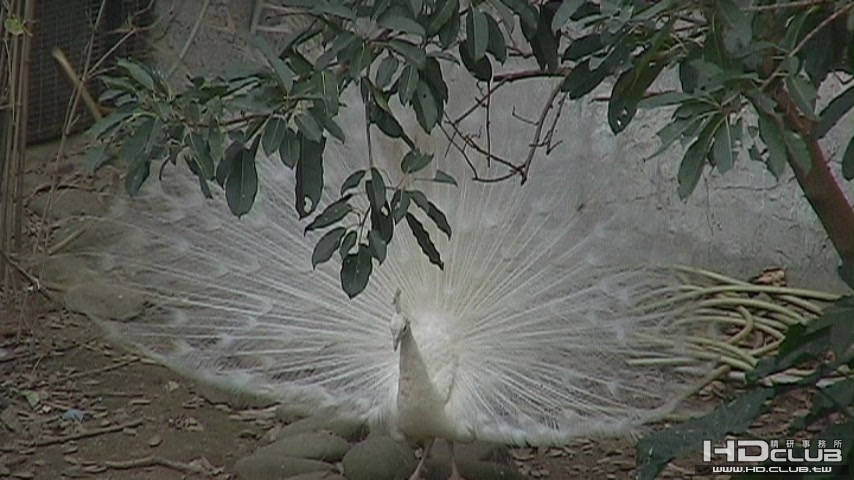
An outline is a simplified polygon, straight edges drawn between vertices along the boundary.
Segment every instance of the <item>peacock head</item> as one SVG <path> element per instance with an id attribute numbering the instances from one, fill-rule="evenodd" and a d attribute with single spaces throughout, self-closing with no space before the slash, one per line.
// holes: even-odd
<path id="1" fill-rule="evenodd" d="M 409 319 L 403 315 L 400 303 L 401 290 L 397 290 L 393 301 L 395 312 L 392 316 L 390 322 L 390 328 L 393 340 L 393 347 L 396 352 L 399 347 L 401 340 L 409 331 L 410 327 Z"/>

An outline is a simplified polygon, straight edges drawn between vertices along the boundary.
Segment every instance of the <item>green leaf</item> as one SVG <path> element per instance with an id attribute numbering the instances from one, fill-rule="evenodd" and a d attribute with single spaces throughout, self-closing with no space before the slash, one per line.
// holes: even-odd
<path id="1" fill-rule="evenodd" d="M 409 195 L 418 207 L 428 215 L 428 216 L 449 239 L 451 235 L 451 228 L 444 213 L 434 204 L 427 199 L 426 195 L 419 191 L 408 191 Z"/>
<path id="2" fill-rule="evenodd" d="M 220 128 L 218 121 L 214 117 L 210 121 L 208 128 L 207 141 L 207 147 L 214 164 L 220 164 L 224 156 L 225 133 Z"/>
<path id="3" fill-rule="evenodd" d="M 646 109 L 679 104 L 697 98 L 693 95 L 682 92 L 665 92 L 648 96 L 640 100 L 637 104 L 637 108 Z"/>
<path id="4" fill-rule="evenodd" d="M 438 32 L 451 20 L 455 17 L 457 18 L 457 23 L 459 26 L 459 0 L 438 0 L 436 9 L 430 19 L 428 33 L 431 37 Z"/>
<path id="5" fill-rule="evenodd" d="M 804 173 L 808 173 L 811 169 L 812 163 L 810 154 L 806 144 L 799 134 L 788 130 L 783 133 L 783 137 L 786 147 L 786 149 L 795 163 Z"/>
<path id="6" fill-rule="evenodd" d="M 195 173 L 202 178 L 206 180 L 210 180 L 214 178 L 215 172 L 215 166 L 209 151 L 209 146 L 206 138 L 199 132 L 192 132 L 189 136 L 192 157 L 198 169 Z"/>
<path id="7" fill-rule="evenodd" d="M 457 182 L 452 176 L 445 172 L 441 170 L 437 170 L 435 174 L 434 181 L 438 183 L 445 183 L 454 185 L 458 186 Z"/>
<path id="8" fill-rule="evenodd" d="M 299 161 L 296 166 L 295 206 L 300 219 L 304 218 L 312 213 L 317 207 L 322 195 L 324 182 L 323 153 L 325 146 L 325 141 L 314 142 L 303 136 L 301 140 Z M 308 206 L 307 201 L 311 202 Z"/>
<path id="9" fill-rule="evenodd" d="M 372 258 L 369 247 L 363 244 L 360 245 L 356 254 L 349 254 L 345 256 L 342 265 L 340 275 L 342 288 L 351 300 L 366 288 L 369 279 L 372 272 Z"/>
<path id="10" fill-rule="evenodd" d="M 817 93 L 815 86 L 808 80 L 798 75 L 794 75 L 786 78 L 786 86 L 788 91 L 801 113 L 808 118 L 813 119 L 815 118 L 814 110 Z"/>
<path id="11" fill-rule="evenodd" d="M 716 107 L 708 102 L 696 101 L 689 101 L 684 103 L 674 111 L 673 118 L 680 119 L 694 120 L 700 117 L 708 117 L 716 111 Z"/>
<path id="12" fill-rule="evenodd" d="M 137 124 L 131 136 L 125 139 L 119 153 L 119 158 L 128 163 L 134 163 L 139 159 L 145 157 L 146 151 L 149 145 L 152 135 L 155 123 L 154 118 L 148 117 Z"/>
<path id="13" fill-rule="evenodd" d="M 345 63 L 350 60 L 347 54 L 352 54 L 356 49 L 352 47 L 360 40 L 357 36 L 343 30 L 335 39 L 327 50 L 315 62 L 314 68 L 319 70 L 327 67 L 336 56 L 340 63 Z"/>
<path id="14" fill-rule="evenodd" d="M 291 129 L 289 127 L 285 132 L 279 147 L 279 153 L 281 161 L 289 168 L 293 169 L 296 165 L 300 157 L 300 139 L 298 134 Z"/>
<path id="15" fill-rule="evenodd" d="M 220 187 L 224 188 L 226 179 L 227 179 L 232 166 L 238 163 L 237 157 L 243 154 L 245 147 L 241 140 L 233 140 L 224 153 L 224 159 L 217 166 L 215 172 L 215 180 Z"/>
<path id="16" fill-rule="evenodd" d="M 736 54 L 747 47 L 751 42 L 752 38 L 752 32 L 751 17 L 734 2 L 731 0 L 720 0 L 716 3 L 717 9 L 717 13 L 723 21 L 724 31 L 720 33 L 724 47 L 727 52 Z"/>
<path id="17" fill-rule="evenodd" d="M 392 77 L 399 67 L 399 62 L 393 55 L 389 55 L 381 61 L 377 70 L 375 83 L 378 88 L 384 88 L 391 82 Z"/>
<path id="18" fill-rule="evenodd" d="M 404 174 L 410 174 L 418 172 L 427 166 L 432 160 L 433 156 L 416 150 L 412 150 L 405 155 L 401 162 L 401 169 Z"/>
<path id="19" fill-rule="evenodd" d="M 554 31 L 559 31 L 586 0 L 563 0 L 560 6 L 557 10 L 552 20 L 551 29 Z"/>
<path id="20" fill-rule="evenodd" d="M 854 105 L 854 84 L 830 101 L 828 105 L 821 112 L 817 123 L 815 127 L 814 134 L 817 140 L 823 138 Z"/>
<path id="21" fill-rule="evenodd" d="M 601 38 L 600 33 L 592 33 L 570 41 L 562 56 L 562 61 L 578 61 L 587 56 L 599 51 L 604 48 Z"/>
<path id="22" fill-rule="evenodd" d="M 420 15 L 423 9 L 423 1 L 425 0 L 409 0 L 409 5 L 412 13 L 416 16 Z"/>
<path id="23" fill-rule="evenodd" d="M 314 15 L 329 15 L 348 20 L 356 20 L 356 13 L 351 9 L 339 2 L 331 2 L 327 0 L 318 0 L 320 1 L 309 2 L 305 2 L 304 8 L 311 6 L 313 7 L 311 11 Z"/>
<path id="24" fill-rule="evenodd" d="M 398 93 L 401 104 L 407 105 L 415 92 L 419 81 L 419 74 L 417 68 L 413 65 L 407 65 L 403 70 L 397 82 Z"/>
<path id="25" fill-rule="evenodd" d="M 441 111 L 442 102 L 448 101 L 449 90 L 444 80 L 442 70 L 437 58 L 431 56 L 426 59 L 425 68 L 421 76 L 436 94 L 436 98 L 440 100 L 437 104 L 437 108 Z"/>
<path id="26" fill-rule="evenodd" d="M 308 113 L 300 113 L 294 119 L 296 124 L 300 131 L 305 137 L 313 142 L 319 142 L 322 138 L 322 130 L 313 117 L 313 116 Z"/>
<path id="27" fill-rule="evenodd" d="M 540 68 L 540 69 L 556 70 L 558 63 L 558 39 L 551 27 L 553 16 L 552 10 L 548 7 L 544 6 L 540 8 L 537 26 L 534 30 L 523 24 L 523 33 L 530 45 Z"/>
<path id="28" fill-rule="evenodd" d="M 647 159 L 655 158 L 663 153 L 677 140 L 678 140 L 700 120 L 696 119 L 684 119 L 680 120 L 674 120 L 660 130 L 656 134 L 661 142 L 661 146 L 651 155 Z"/>
<path id="29" fill-rule="evenodd" d="M 350 66 L 350 74 L 355 78 L 360 76 L 363 69 L 372 63 L 372 53 L 365 43 L 359 42 L 352 51 L 348 50 L 350 54 L 349 58 Z"/>
<path id="30" fill-rule="evenodd" d="M 369 242 L 369 246 L 372 254 L 381 264 L 385 259 L 387 255 L 387 246 L 386 242 L 382 239 L 380 233 L 376 230 L 371 229 L 368 235 Z"/>
<path id="31" fill-rule="evenodd" d="M 574 67 L 566 77 L 561 87 L 562 91 L 568 92 L 570 99 L 578 99 L 589 93 L 602 83 L 602 82 L 608 75 L 607 69 L 603 65 L 594 70 L 590 70 L 590 60 L 585 60 Z"/>
<path id="32" fill-rule="evenodd" d="M 437 107 L 437 101 L 430 87 L 422 80 L 419 79 L 414 100 L 414 108 L 416 112 L 416 116 L 419 123 L 426 132 L 430 132 L 438 122 L 439 118 L 439 111 Z"/>
<path id="33" fill-rule="evenodd" d="M 442 271 L 444 268 L 444 264 L 438 251 L 429 234 L 418 219 L 410 213 L 406 213 L 404 218 L 405 218 L 410 229 L 423 253 L 428 257 L 430 263 L 437 265 Z"/>
<path id="34" fill-rule="evenodd" d="M 519 16 L 522 25 L 534 29 L 537 27 L 538 19 L 536 10 L 531 6 L 528 0 L 500 0 L 500 2 L 510 8 L 515 14 Z"/>
<path id="35" fill-rule="evenodd" d="M 455 14 L 438 30 L 439 43 L 444 49 L 448 49 L 457 41 L 461 26 L 461 19 L 459 14 Z M 459 11 L 459 4 L 455 1 L 455 8 Z"/>
<path id="36" fill-rule="evenodd" d="M 850 180 L 854 179 L 854 136 L 852 136 L 843 155 L 841 163 L 842 172 L 843 176 L 846 180 Z"/>
<path id="37" fill-rule="evenodd" d="M 766 114 L 760 112 L 758 121 L 760 134 L 760 137 L 767 147 L 768 151 L 766 165 L 769 170 L 778 180 L 784 172 L 787 159 L 786 146 L 782 132 L 776 122 Z"/>
<path id="38" fill-rule="evenodd" d="M 472 58 L 468 47 L 464 44 L 459 44 L 459 54 L 463 64 L 469 72 L 471 72 L 476 79 L 483 81 L 490 81 L 493 73 L 491 63 L 486 56 L 481 57 L 480 60 L 476 61 Z"/>
<path id="39" fill-rule="evenodd" d="M 471 8 L 466 20 L 466 38 L 465 43 L 470 55 L 475 62 L 484 57 L 489 41 L 489 28 L 486 16 L 483 12 L 476 8 Z"/>
<path id="40" fill-rule="evenodd" d="M 342 196 L 349 190 L 357 187 L 364 177 L 367 170 L 361 169 L 352 173 L 342 184 L 340 191 L 340 193 Z"/>
<path id="41" fill-rule="evenodd" d="M 126 120 L 132 117 L 132 113 L 119 111 L 117 110 L 96 122 L 88 131 L 93 137 L 98 138 L 114 129 Z"/>
<path id="42" fill-rule="evenodd" d="M 319 265 L 326 262 L 331 258 L 333 254 L 340 246 L 346 230 L 344 227 L 336 227 L 328 232 L 318 241 L 313 250 L 311 262 L 312 262 L 312 268 L 315 269 Z"/>
<path id="43" fill-rule="evenodd" d="M 232 213 L 237 216 L 240 217 L 249 212 L 255 200 L 258 189 L 258 179 L 255 158 L 257 151 L 257 141 L 253 149 L 242 148 L 242 155 L 235 156 L 236 163 L 229 168 L 229 173 L 225 183 L 225 190 L 227 203 Z"/>
<path id="44" fill-rule="evenodd" d="M 395 224 L 399 223 L 404 217 L 408 211 L 410 203 L 410 197 L 407 192 L 400 190 L 396 190 L 392 198 L 390 206 L 392 211 L 392 215 Z"/>
<path id="45" fill-rule="evenodd" d="M 734 400 L 718 408 L 713 412 L 702 417 L 691 419 L 678 425 L 649 435 L 641 439 L 636 446 L 636 457 L 640 471 L 637 478 L 641 480 L 653 480 L 671 460 L 702 449 L 703 440 L 717 441 L 728 434 L 738 434 L 746 431 L 757 417 L 766 410 L 765 402 L 773 396 L 774 388 L 755 388 L 742 394 Z"/>
<path id="46" fill-rule="evenodd" d="M 372 104 L 370 111 L 370 120 L 379 127 L 382 132 L 392 138 L 403 138 L 408 143 L 412 142 L 406 137 L 402 127 L 394 116 L 390 113 Z"/>
<path id="47" fill-rule="evenodd" d="M 107 145 L 102 143 L 88 149 L 84 164 L 84 169 L 86 173 L 90 174 L 94 173 L 97 169 L 105 163 L 110 160 L 110 156 L 106 153 Z"/>
<path id="48" fill-rule="evenodd" d="M 706 163 L 706 158 L 708 154 L 715 131 L 715 127 L 717 123 L 715 119 L 709 119 L 698 137 L 687 150 L 683 158 L 677 173 L 677 177 L 678 183 L 677 192 L 680 198 L 684 200 L 692 193 L 699 181 Z"/>
<path id="49" fill-rule="evenodd" d="M 736 146 L 734 145 L 732 128 L 727 117 L 718 129 L 715 135 L 712 155 L 718 170 L 722 173 L 729 171 L 732 167 L 734 163 Z"/>
<path id="50" fill-rule="evenodd" d="M 127 172 L 125 180 L 125 188 L 129 195 L 133 196 L 137 193 L 142 185 L 148 177 L 150 173 L 150 161 L 144 158 L 139 158 L 131 164 Z"/>
<path id="51" fill-rule="evenodd" d="M 371 209 L 370 213 L 371 225 L 371 231 L 375 231 L 383 241 L 387 244 L 391 241 L 394 231 L 394 224 L 392 220 L 391 214 L 387 214 L 383 209 Z"/>
<path id="52" fill-rule="evenodd" d="M 633 118 L 637 110 L 637 105 L 646 91 L 659 75 L 665 66 L 666 62 L 658 62 L 654 60 L 660 56 L 659 49 L 666 48 L 665 41 L 669 36 L 674 20 L 672 19 L 653 36 L 650 47 L 637 57 L 632 68 L 620 76 L 612 89 L 611 98 L 608 105 L 608 120 L 613 133 L 619 133 L 625 129 Z"/>
<path id="53" fill-rule="evenodd" d="M 290 91 L 293 87 L 296 73 L 289 67 L 285 63 L 272 49 L 266 41 L 260 36 L 252 34 L 246 34 L 245 37 L 251 45 L 260 51 L 275 72 L 277 81 L 286 91 Z"/>
<path id="54" fill-rule="evenodd" d="M 323 103 L 325 111 L 328 115 L 333 115 L 337 114 L 339 107 L 339 94 L 337 82 L 334 75 L 330 70 L 323 69 L 316 78 L 319 83 L 320 93 L 323 98 Z"/>
<path id="55" fill-rule="evenodd" d="M 386 202 L 386 186 L 383 176 L 377 168 L 371 168 L 370 171 L 371 175 L 371 179 L 365 182 L 366 193 L 370 204 L 373 210 L 381 211 Z"/>
<path id="56" fill-rule="evenodd" d="M 497 22 L 490 15 L 485 15 L 488 26 L 488 39 L 487 52 L 491 53 L 498 62 L 503 63 L 507 57 L 507 52 L 505 38 Z"/>
<path id="57" fill-rule="evenodd" d="M 426 52 L 421 48 L 409 42 L 398 40 L 390 40 L 388 46 L 401 55 L 412 65 L 421 70 L 424 68 L 426 59 Z"/>
<path id="58" fill-rule="evenodd" d="M 330 114 L 324 109 L 317 109 L 313 108 L 310 112 L 317 122 L 328 132 L 336 139 L 342 143 L 345 143 L 346 139 L 344 132 L 339 125 L 335 122 Z"/>
<path id="59" fill-rule="evenodd" d="M 119 59 L 116 63 L 117 66 L 127 71 L 130 76 L 139 84 L 149 91 L 155 91 L 155 84 L 154 80 L 150 74 L 138 64 L 135 62 L 124 59 Z"/>
<path id="60" fill-rule="evenodd" d="M 342 241 L 339 249 L 339 253 L 342 258 L 343 259 L 356 243 L 358 237 L 356 231 L 349 231 L 344 237 Z"/>
<path id="61" fill-rule="evenodd" d="M 286 121 L 278 117 L 273 117 L 268 121 L 264 130 L 261 143 L 264 154 L 271 155 L 278 151 L 284 139 L 288 129 Z"/>
<path id="62" fill-rule="evenodd" d="M 336 223 L 343 219 L 349 213 L 353 210 L 349 202 L 351 195 L 347 195 L 327 206 L 317 217 L 305 227 L 304 233 L 314 230 L 324 228 Z"/>
<path id="63" fill-rule="evenodd" d="M 424 27 L 414 20 L 393 13 L 389 13 L 382 16 L 377 22 L 380 27 L 401 32 L 420 37 L 424 37 L 426 34 Z"/>

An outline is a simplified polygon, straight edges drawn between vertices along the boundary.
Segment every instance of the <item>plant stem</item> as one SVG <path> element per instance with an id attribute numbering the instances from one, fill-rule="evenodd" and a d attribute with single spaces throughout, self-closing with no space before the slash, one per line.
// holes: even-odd
<path id="1" fill-rule="evenodd" d="M 807 144 L 812 162 L 810 170 L 804 172 L 792 155 L 787 155 L 787 159 L 804 194 L 822 224 L 844 265 L 850 266 L 854 265 L 854 210 L 847 200 L 840 186 L 832 174 L 820 145 L 811 133 L 812 128 L 809 122 L 802 117 L 787 91 L 780 86 L 775 90 L 775 99 L 784 112 L 787 123 L 802 135 Z"/>

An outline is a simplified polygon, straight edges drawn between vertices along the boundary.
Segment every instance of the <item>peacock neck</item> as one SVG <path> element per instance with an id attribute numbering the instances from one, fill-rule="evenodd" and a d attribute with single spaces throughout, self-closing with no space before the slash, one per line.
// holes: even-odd
<path id="1" fill-rule="evenodd" d="M 410 327 L 404 333 L 400 341 L 400 358 L 399 362 L 400 372 L 399 386 L 403 389 L 404 386 L 412 388 L 412 384 L 420 386 L 433 385 L 422 355 L 413 335 Z"/>

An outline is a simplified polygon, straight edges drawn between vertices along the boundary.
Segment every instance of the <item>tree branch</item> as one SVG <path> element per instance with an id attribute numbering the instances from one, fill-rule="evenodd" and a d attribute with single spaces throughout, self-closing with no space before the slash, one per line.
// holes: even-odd
<path id="1" fill-rule="evenodd" d="M 774 95 L 779 106 L 783 109 L 786 121 L 794 130 L 798 131 L 807 143 L 812 163 L 810 171 L 804 171 L 791 154 L 787 155 L 787 159 L 806 198 L 818 217 L 845 266 L 851 268 L 854 264 L 854 212 L 829 167 L 821 147 L 812 134 L 812 124 L 802 117 L 786 90 L 779 86 Z"/>

